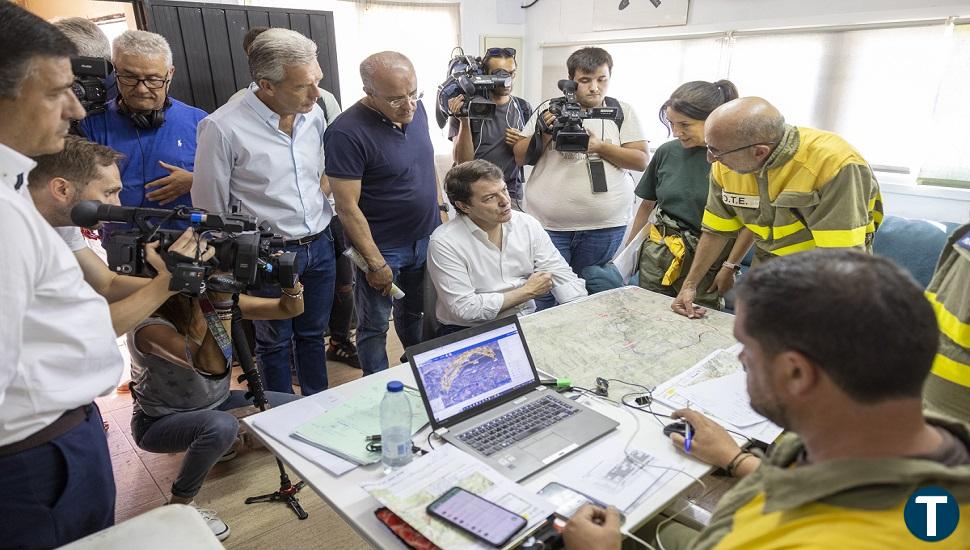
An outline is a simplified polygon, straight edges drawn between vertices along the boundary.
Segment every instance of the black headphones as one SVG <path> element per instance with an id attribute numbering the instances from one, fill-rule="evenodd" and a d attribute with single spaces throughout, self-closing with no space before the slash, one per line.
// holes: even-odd
<path id="1" fill-rule="evenodd" d="M 140 129 L 146 130 L 159 128 L 165 122 L 165 110 L 171 107 L 172 103 L 170 97 L 166 96 L 162 109 L 152 110 L 147 113 L 137 113 L 130 110 L 124 102 L 120 92 L 116 100 L 119 113 L 127 115 L 134 125 Z"/>

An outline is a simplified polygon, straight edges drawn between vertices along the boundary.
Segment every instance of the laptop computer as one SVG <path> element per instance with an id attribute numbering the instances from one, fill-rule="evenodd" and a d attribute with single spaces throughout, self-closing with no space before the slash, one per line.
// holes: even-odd
<path id="1" fill-rule="evenodd" d="M 541 384 L 516 316 L 513 315 L 408 348 L 406 352 L 433 430 L 446 441 L 478 457 L 514 481 L 523 479 L 616 428 L 617 422 L 565 397 Z"/>

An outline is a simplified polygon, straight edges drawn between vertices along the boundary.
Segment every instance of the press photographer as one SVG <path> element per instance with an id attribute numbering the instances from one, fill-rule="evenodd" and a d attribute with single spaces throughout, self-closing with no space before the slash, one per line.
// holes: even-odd
<path id="1" fill-rule="evenodd" d="M 511 95 L 517 68 L 514 48 L 489 48 L 482 59 L 479 69 L 484 75 L 502 80 L 470 98 L 465 92 L 448 98 L 445 107 L 451 115 L 449 126 L 449 137 L 453 142 L 453 156 L 455 165 L 475 159 L 485 159 L 500 167 L 515 209 L 521 210 L 522 186 L 524 179 L 522 168 L 516 164 L 512 147 L 523 137 L 521 132 L 532 113 L 532 107 L 525 99 Z M 490 113 L 471 117 L 469 105 L 470 99 L 481 99 L 485 96 L 494 106 Z M 439 115 L 444 112 L 441 105 L 442 96 L 439 95 Z M 443 91 L 450 89 L 447 83 L 441 87 Z M 449 67 L 453 67 L 457 64 L 453 59 Z"/>
<path id="2" fill-rule="evenodd" d="M 151 243 L 144 251 L 144 259 L 158 274 L 153 278 L 129 277 L 113 272 L 88 244 L 80 229 L 71 221 L 71 211 L 80 201 L 90 200 L 118 206 L 118 195 L 122 187 L 117 163 L 121 158 L 120 154 L 107 147 L 73 136 L 66 136 L 64 150 L 56 153 L 34 157 L 37 165 L 31 173 L 29 188 L 32 199 L 39 213 L 61 236 L 74 254 L 88 284 L 108 301 L 114 330 L 119 336 L 127 332 L 157 309 L 175 291 L 169 290 L 171 275 L 158 252 L 160 242 Z M 165 247 L 170 253 L 194 254 L 198 241 L 190 228 Z"/>
<path id="3" fill-rule="evenodd" d="M 231 328 L 232 295 L 210 291 L 206 292 L 207 301 L 181 294 L 174 295 L 151 317 L 139 324 L 128 335 L 128 346 L 132 361 L 132 392 L 135 398 L 131 426 L 133 438 L 140 448 L 155 453 L 185 453 L 179 473 L 171 485 L 171 503 L 187 504 L 196 508 L 218 539 L 223 540 L 229 536 L 230 528 L 214 511 L 198 507 L 194 500 L 211 468 L 217 463 L 235 457 L 233 446 L 237 436 L 238 422 L 231 410 L 253 404 L 244 390 L 230 390 Z M 255 320 L 289 319 L 304 312 L 303 286 L 292 281 L 279 298 L 262 298 L 239 294 L 238 305 L 244 318 Z M 272 407 L 300 398 L 294 394 L 265 391 L 265 398 Z M 211 306 L 209 316 L 203 311 Z M 214 330 L 224 336 L 214 336 Z"/>
<path id="4" fill-rule="evenodd" d="M 576 273 L 581 276 L 584 268 L 609 262 L 621 244 L 633 201 L 634 181 L 629 171 L 644 171 L 648 161 L 647 147 L 637 115 L 630 104 L 606 97 L 613 66 L 611 55 L 601 48 L 588 47 L 575 51 L 567 60 L 568 75 L 575 85 L 575 99 L 571 100 L 574 85 L 564 82 L 562 88 L 569 96 L 549 101 L 553 110 L 538 111 L 526 125 L 523 134 L 530 138 L 539 133 L 537 158 L 527 186 L 526 210 L 542 223 L 556 247 Z M 522 139 L 514 147 L 516 161 L 521 167 L 526 161 L 532 139 Z M 550 294 L 536 301 L 540 310 L 550 307 L 556 303 Z M 556 132 L 563 151 L 558 151 L 551 132 Z M 585 153 L 576 151 L 586 141 Z"/>

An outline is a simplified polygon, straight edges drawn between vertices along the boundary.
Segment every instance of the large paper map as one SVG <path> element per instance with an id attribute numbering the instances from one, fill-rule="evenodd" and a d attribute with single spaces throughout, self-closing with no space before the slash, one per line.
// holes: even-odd
<path id="1" fill-rule="evenodd" d="M 727 348 L 736 343 L 732 335 L 734 316 L 712 310 L 702 319 L 689 319 L 673 312 L 670 308 L 672 298 L 632 286 L 625 286 L 521 318 L 520 322 L 537 369 L 562 377 L 569 377 L 573 385 L 593 389 L 596 377 L 613 378 L 653 387 L 691 367 L 719 348 Z"/>

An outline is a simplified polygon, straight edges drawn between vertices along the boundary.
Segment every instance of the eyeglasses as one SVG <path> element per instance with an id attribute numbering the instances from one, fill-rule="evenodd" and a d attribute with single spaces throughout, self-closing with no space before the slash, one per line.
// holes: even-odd
<path id="1" fill-rule="evenodd" d="M 424 95 L 423 91 L 418 92 L 416 91 L 405 96 L 390 100 L 380 96 L 376 96 L 385 101 L 387 104 L 396 109 L 403 107 L 408 102 L 414 102 L 415 104 L 422 99 Z"/>
<path id="2" fill-rule="evenodd" d="M 133 76 L 118 75 L 116 79 L 118 83 L 122 84 L 126 86 L 137 87 L 139 83 L 144 83 L 145 87 L 149 89 L 158 89 L 163 87 L 170 80 L 157 77 L 138 78 Z"/>
<path id="3" fill-rule="evenodd" d="M 758 142 L 760 143 L 754 143 L 724 152 L 717 152 L 708 145 L 707 150 L 708 154 L 714 159 L 719 161 L 725 156 L 729 154 L 760 145 L 767 145 L 771 146 L 776 145 L 773 143 Z"/>
<path id="4" fill-rule="evenodd" d="M 516 55 L 516 50 L 513 48 L 509 48 L 493 47 L 486 50 L 484 57 L 510 57 L 514 58 Z"/>

